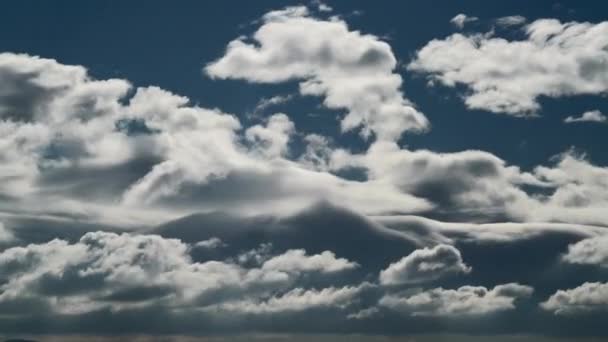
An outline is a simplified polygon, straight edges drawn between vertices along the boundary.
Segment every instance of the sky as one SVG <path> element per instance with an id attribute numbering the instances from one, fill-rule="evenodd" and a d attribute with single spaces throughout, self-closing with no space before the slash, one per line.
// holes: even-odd
<path id="1" fill-rule="evenodd" d="M 600 341 L 608 336 L 608 154 L 608 29 L 607 6 L 598 2 L 514 1 L 495 3 L 480 1 L 329 1 L 128 1 L 25 1 L 3 2 L 0 23 L 0 338 L 26 338 L 39 341 L 242 341 L 322 340 L 341 341 Z"/>

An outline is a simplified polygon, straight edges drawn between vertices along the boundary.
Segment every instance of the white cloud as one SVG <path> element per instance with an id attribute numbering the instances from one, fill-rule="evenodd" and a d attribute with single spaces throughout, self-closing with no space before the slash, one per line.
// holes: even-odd
<path id="1" fill-rule="evenodd" d="M 531 287 L 514 283 L 499 285 L 490 290 L 481 286 L 464 286 L 455 290 L 449 289 L 437 288 L 410 295 L 386 295 L 380 301 L 380 305 L 397 311 L 415 316 L 440 316 L 463 315 L 479 315 L 488 314 L 500 311 L 515 309 L 515 300 L 522 298 L 529 297 L 533 291 Z"/>
<path id="2" fill-rule="evenodd" d="M 389 215 L 385 216 L 374 216 L 373 220 L 383 225 L 399 231 L 403 231 L 411 234 L 415 226 L 418 233 L 418 243 L 422 245 L 442 243 L 453 244 L 457 242 L 475 242 L 479 243 L 496 242 L 507 243 L 530 239 L 552 234 L 566 234 L 580 239 L 600 237 L 606 234 L 606 229 L 601 226 L 597 226 L 548 222 L 544 223 L 538 222 L 505 222 L 485 223 L 463 222 L 445 222 L 434 220 L 419 216 L 403 215 Z"/>
<path id="3" fill-rule="evenodd" d="M 312 4 L 316 5 L 318 10 L 321 12 L 329 12 L 333 11 L 333 8 L 327 4 L 319 0 L 315 0 L 311 2 L 313 3 Z"/>
<path id="4" fill-rule="evenodd" d="M 267 98 L 263 98 L 259 100 L 250 116 L 254 117 L 259 116 L 260 113 L 274 106 L 280 105 L 288 102 L 294 98 L 294 95 L 290 94 L 291 95 L 280 95 L 274 96 Z"/>
<path id="5" fill-rule="evenodd" d="M 608 305 L 608 283 L 586 282 L 580 286 L 573 289 L 565 290 L 559 290 L 546 301 L 539 305 L 544 309 L 559 315 L 566 315 L 605 310 Z"/>
<path id="6" fill-rule="evenodd" d="M 468 86 L 469 92 L 464 96 L 466 105 L 472 109 L 479 109 L 519 116 L 531 116 L 541 108 L 538 102 L 539 96 L 557 97 L 588 94 L 605 94 L 608 90 L 608 22 L 602 22 L 597 24 L 573 22 L 563 23 L 555 19 L 540 19 L 526 26 L 526 40 L 511 40 L 479 34 L 469 35 L 455 34 L 443 39 L 432 40 L 418 52 L 414 61 L 408 66 L 409 70 L 427 73 L 432 81 L 436 81 L 448 87 L 454 87 L 459 84 Z"/>
<path id="7" fill-rule="evenodd" d="M 10 241 L 14 239 L 14 237 L 11 231 L 7 229 L 1 221 L 0 222 L 0 243 Z"/>
<path id="8" fill-rule="evenodd" d="M 264 155 L 271 158 L 283 156 L 288 153 L 288 144 L 291 136 L 295 131 L 295 127 L 293 123 L 286 114 L 280 113 L 276 113 L 267 119 L 266 126 L 256 125 L 248 128 L 245 133 L 245 137 L 256 147 L 253 147 Z"/>
<path id="9" fill-rule="evenodd" d="M 200 299 L 224 291 L 231 291 L 226 300 L 247 296 L 252 298 L 272 292 L 289 290 L 300 275 L 311 272 L 335 272 L 352 268 L 357 265 L 328 252 L 315 255 L 305 255 L 302 250 L 289 250 L 264 262 L 261 267 L 246 268 L 238 264 L 217 261 L 193 262 L 188 253 L 188 245 L 176 239 L 168 239 L 155 235 L 140 235 L 93 232 L 84 235 L 79 241 L 72 243 L 58 239 L 45 243 L 9 248 L 0 253 L 0 270 L 6 277 L 0 287 L 0 303 L 21 298 L 34 298 L 52 305 L 59 312 L 67 313 L 86 312 L 106 307 L 116 310 L 153 304 L 173 306 L 197 306 Z M 328 289 L 317 293 L 297 289 L 287 294 L 278 302 L 296 300 L 303 304 L 322 301 L 326 295 L 337 300 L 345 296 L 341 291 L 352 294 L 355 289 L 346 288 L 341 290 Z M 147 298 L 135 296 L 136 292 L 146 293 L 146 289 L 155 291 Z"/>
<path id="10" fill-rule="evenodd" d="M 601 267 L 608 268 L 608 236 L 599 236 L 582 240 L 569 246 L 568 251 L 562 258 L 563 261 L 574 264 L 584 264 L 597 265 Z"/>
<path id="11" fill-rule="evenodd" d="M 496 24 L 499 26 L 504 27 L 508 27 L 517 26 L 525 24 L 527 20 L 524 16 L 518 15 L 514 15 L 510 16 L 507 16 L 496 19 Z"/>
<path id="12" fill-rule="evenodd" d="M 389 265 L 386 269 L 381 271 L 379 278 L 381 284 L 386 285 L 392 285 L 416 283 L 424 282 L 434 280 L 449 275 L 461 273 L 469 273 L 472 269 L 463 262 L 460 252 L 452 246 L 440 244 L 432 248 L 417 249 L 407 256 L 396 262 Z"/>
<path id="13" fill-rule="evenodd" d="M 306 255 L 306 251 L 301 249 L 287 251 L 282 255 L 274 257 L 264 262 L 262 266 L 262 270 L 270 270 L 288 272 L 305 272 L 318 271 L 324 273 L 330 273 L 354 269 L 359 265 L 344 258 L 337 258 L 333 252 L 329 251 L 325 251 L 319 254 L 310 256 Z"/>
<path id="14" fill-rule="evenodd" d="M 272 297 L 266 300 L 246 300 L 223 303 L 214 308 L 231 312 L 253 314 L 265 314 L 295 312 L 316 308 L 325 307 L 336 307 L 341 308 L 346 307 L 354 303 L 362 290 L 369 285 L 366 284 L 356 286 L 347 286 L 340 288 L 330 287 L 319 290 L 313 289 L 306 290 L 301 288 L 296 288 L 282 295 Z"/>
<path id="15" fill-rule="evenodd" d="M 300 91 L 303 95 L 319 95 L 325 97 L 324 103 L 328 108 L 349 110 L 341 123 L 343 132 L 362 126 L 365 137 L 373 132 L 380 139 L 395 140 L 406 130 L 421 131 L 428 128 L 428 121 L 400 92 L 402 78 L 395 72 L 396 60 L 389 45 L 372 35 L 366 35 L 348 29 L 346 23 L 338 19 L 327 21 L 308 16 L 305 8 L 289 9 L 281 11 L 275 11 L 265 15 L 263 24 L 252 36 L 256 44 L 249 43 L 243 39 L 237 39 L 230 43 L 224 56 L 204 68 L 211 77 L 240 79 L 263 83 L 277 83 L 292 80 L 301 80 Z"/>
<path id="16" fill-rule="evenodd" d="M 347 315 L 347 319 L 363 320 L 378 316 L 380 312 L 380 310 L 376 307 L 368 307 L 370 308 L 363 309 L 354 313 Z"/>
<path id="17" fill-rule="evenodd" d="M 464 28 L 465 24 L 471 22 L 477 21 L 479 19 L 476 17 L 472 17 L 462 13 L 460 13 L 453 17 L 450 21 L 453 25 L 460 29 Z"/>
<path id="18" fill-rule="evenodd" d="M 565 123 L 588 122 L 605 123 L 608 119 L 607 117 L 598 110 L 591 110 L 593 111 L 589 111 L 585 112 L 579 116 L 578 117 L 574 116 L 568 116 L 564 121 Z"/>
<path id="19" fill-rule="evenodd" d="M 347 152 L 338 150 L 332 156 L 332 166 L 335 170 L 351 167 L 361 167 L 367 169 L 369 179 L 389 184 L 403 191 L 426 199 L 435 205 L 437 209 L 451 212 L 455 217 L 461 214 L 481 214 L 481 216 L 491 216 L 495 214 L 507 215 L 523 219 L 527 216 L 526 212 L 531 202 L 525 192 L 518 188 L 518 185 L 531 183 L 542 186 L 532 175 L 521 172 L 517 167 L 508 165 L 501 159 L 487 152 L 470 150 L 454 153 L 437 153 L 425 150 L 411 151 L 399 148 L 395 143 L 378 142 L 371 145 L 366 154 L 352 155 Z"/>
<path id="20" fill-rule="evenodd" d="M 580 155 L 572 151 L 567 151 L 556 158 L 557 162 L 554 167 L 537 166 L 534 170 L 534 174 L 540 181 L 551 184 L 556 190 L 546 198 L 535 214 L 537 220 L 555 220 L 563 222 L 604 225 L 608 219 L 608 214 L 605 209 L 608 204 L 608 168 L 596 166 L 587 161 L 584 155 Z"/>
<path id="21" fill-rule="evenodd" d="M 216 237 L 212 237 L 212 238 L 206 240 L 200 241 L 194 244 L 194 247 L 206 249 L 216 249 L 221 247 L 225 247 L 226 245 L 222 240 Z"/>
<path id="22" fill-rule="evenodd" d="M 366 171 L 369 181 L 387 184 L 404 192 L 429 201 L 433 206 L 432 211 L 450 215 L 451 219 L 459 221 L 492 222 L 507 220 L 521 222 L 559 222 L 575 224 L 606 225 L 608 212 L 602 209 L 608 204 L 607 168 L 594 165 L 573 151 L 567 151 L 553 158 L 554 166 L 536 166 L 532 172 L 524 172 L 519 167 L 506 164 L 503 160 L 487 152 L 471 150 L 452 153 L 437 153 L 425 150 L 409 151 L 389 142 L 375 142 L 364 154 L 355 154 L 339 149 L 333 152 L 330 159 L 330 170 L 344 170 L 350 168 L 361 168 Z M 542 194 L 529 189 L 541 189 Z"/>
<path id="23" fill-rule="evenodd" d="M 605 169 L 567 152 L 554 166 L 536 168 L 533 173 L 524 172 L 489 153 L 481 151 L 438 153 L 424 150 L 410 151 L 391 141 L 375 141 L 365 153 L 357 154 L 336 147 L 332 139 L 313 133 L 305 136 L 306 148 L 298 155 L 289 150 L 290 139 L 299 134 L 287 114 L 275 114 L 257 126 L 244 127 L 234 115 L 192 105 L 187 98 L 156 87 L 134 88 L 131 96 L 129 82 L 122 80 L 94 80 L 82 66 L 66 66 L 55 61 L 25 55 L 0 54 L 3 80 L 7 91 L 0 99 L 3 119 L 0 124 L 0 195 L 11 200 L 0 202 L 0 211 L 14 215 L 46 215 L 130 227 L 154 224 L 199 211 L 227 210 L 242 215 L 272 214 L 288 215 L 323 200 L 339 204 L 364 215 L 393 214 L 438 214 L 456 221 L 474 220 L 478 222 L 504 220 L 527 222 L 556 221 L 570 223 L 605 225 L 608 219 L 604 206 L 608 203 Z M 314 36 L 310 43 L 319 53 L 325 50 L 315 44 L 330 44 L 331 59 L 322 63 L 320 55 L 311 52 L 310 58 L 295 64 L 268 63 L 268 68 L 246 64 L 254 74 L 258 72 L 269 82 L 287 79 L 334 81 L 334 71 L 341 76 L 373 75 L 400 77 L 393 72 L 395 59 L 388 45 L 374 37 L 350 30 L 340 21 L 325 21 L 305 16 L 292 9 L 289 15 L 277 12 L 257 31 L 262 37 L 278 35 L 286 44 L 311 32 L 336 31 L 345 42 L 325 42 L 326 35 Z M 256 47 L 240 42 L 256 54 L 282 55 L 286 50 L 269 45 Z M 351 169 L 361 171 L 363 180 L 349 180 L 339 175 Z M 533 194 L 524 185 L 555 191 L 548 195 Z M 393 96 L 376 98 L 405 101 L 397 87 L 392 87 Z M 285 23 L 290 29 L 279 33 L 268 27 Z M 291 20 L 309 25 L 311 30 L 302 33 Z M 328 99 L 346 87 L 336 85 L 326 95 Z M 358 46 L 355 56 L 343 55 L 351 45 Z M 378 55 L 376 59 L 363 63 L 362 59 L 365 54 Z M 361 98 L 358 90 L 342 95 L 355 99 Z M 391 120 L 379 120 L 392 128 L 397 127 Z M 233 55 L 230 47 L 221 62 Z M 355 79 L 349 79 L 343 86 L 357 83 Z"/>

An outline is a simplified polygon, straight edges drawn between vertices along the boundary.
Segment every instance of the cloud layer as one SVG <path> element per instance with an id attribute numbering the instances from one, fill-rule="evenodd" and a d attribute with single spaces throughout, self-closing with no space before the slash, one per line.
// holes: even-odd
<path id="1" fill-rule="evenodd" d="M 499 38 L 494 34 L 455 34 L 424 45 L 404 70 L 386 38 L 353 29 L 327 5 L 316 1 L 314 7 L 296 6 L 269 12 L 253 23 L 255 32 L 233 39 L 215 61 L 201 61 L 206 76 L 218 83 L 228 79 L 247 81 L 249 86 L 298 84 L 298 92 L 261 98 L 253 112 L 228 113 L 219 108 L 205 108 L 186 97 L 156 86 L 134 85 L 123 79 L 95 79 L 85 67 L 27 54 L 0 52 L 0 331 L 43 333 L 169 334 L 339 332 L 394 334 L 436 331 L 475 333 L 562 333 L 555 328 L 574 331 L 582 319 L 591 334 L 605 335 L 607 288 L 608 167 L 592 163 L 586 155 L 571 148 L 549 160 L 524 168 L 482 149 L 444 152 L 410 148 L 407 134 L 426 132 L 432 127 L 426 117 L 403 92 L 403 73 L 424 73 L 432 83 L 469 89 L 463 96 L 468 108 L 528 117 L 540 112 L 540 98 L 588 94 L 599 95 L 607 93 L 607 24 L 534 20 L 515 15 L 491 20 L 500 34 L 521 28 L 522 40 Z M 328 136 L 300 125 L 288 107 L 274 113 L 274 106 L 299 101 L 301 96 L 319 96 L 325 115 L 336 115 L 339 136 Z M 606 121 L 598 110 L 565 121 Z M 482 19 L 459 14 L 451 22 L 462 30 L 469 23 Z"/>

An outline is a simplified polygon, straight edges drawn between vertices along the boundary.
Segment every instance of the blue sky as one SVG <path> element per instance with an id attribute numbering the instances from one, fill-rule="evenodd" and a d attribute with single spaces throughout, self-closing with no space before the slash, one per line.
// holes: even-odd
<path id="1" fill-rule="evenodd" d="M 0 337 L 25 336 L 36 339 L 112 340 L 124 334 L 181 341 L 200 335 L 235 341 L 249 333 L 293 339 L 315 333 L 315 339 L 348 340 L 356 333 L 371 341 L 386 338 L 426 341 L 492 339 L 568 337 L 573 340 L 605 336 L 607 296 L 608 156 L 605 152 L 608 128 L 608 8 L 600 3 L 540 1 L 387 2 L 347 1 L 310 2 L 90 1 L 17 1 L 4 3 L 0 12 L 0 320 Z"/>

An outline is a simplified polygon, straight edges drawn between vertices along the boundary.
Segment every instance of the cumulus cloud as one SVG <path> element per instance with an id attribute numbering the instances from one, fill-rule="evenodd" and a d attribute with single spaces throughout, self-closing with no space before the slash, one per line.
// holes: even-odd
<path id="1" fill-rule="evenodd" d="M 522 40 L 509 40 L 487 34 L 474 34 L 470 35 L 454 34 L 444 39 L 435 39 L 419 50 L 415 58 L 408 67 L 409 70 L 426 73 L 432 81 L 450 87 L 465 85 L 470 89 L 464 96 L 467 107 L 518 116 L 532 116 L 541 109 L 537 99 L 541 96 L 554 97 L 589 94 L 605 94 L 608 90 L 608 22 L 594 23 L 562 22 L 555 19 L 539 19 L 526 26 L 526 38 Z"/>
<path id="2" fill-rule="evenodd" d="M 562 256 L 562 260 L 568 263 L 576 264 L 580 264 L 599 265 L 597 266 L 608 268 L 608 236 L 599 236 L 582 240 L 569 246 L 566 254 Z"/>
<path id="3" fill-rule="evenodd" d="M 330 168 L 336 170 L 359 168 L 365 170 L 369 180 L 389 184 L 405 192 L 427 200 L 434 205 L 430 211 L 437 218 L 446 217 L 455 221 L 497 222 L 502 221 L 535 222 L 560 222 L 577 224 L 604 225 L 607 219 L 606 211 L 601 209 L 608 203 L 606 197 L 608 190 L 605 180 L 608 174 L 605 167 L 596 166 L 587 160 L 585 156 L 570 150 L 552 158 L 553 165 L 536 167 L 530 172 L 523 171 L 517 166 L 508 164 L 493 154 L 484 151 L 470 150 L 452 153 L 438 153 L 426 150 L 409 151 L 389 142 L 376 142 L 363 154 L 354 154 L 339 148 L 331 154 Z"/>
<path id="4" fill-rule="evenodd" d="M 357 263 L 351 262 L 343 258 L 336 258 L 333 252 L 328 251 L 312 256 L 307 256 L 305 250 L 299 249 L 297 250 L 291 250 L 279 256 L 274 257 L 264 262 L 262 268 L 268 270 L 272 270 L 288 272 L 303 272 L 318 271 L 328 273 L 349 270 L 358 267 Z"/>
<path id="5" fill-rule="evenodd" d="M 558 315 L 566 315 L 605 310 L 608 304 L 608 283 L 586 282 L 580 286 L 567 290 L 559 290 L 548 299 L 539 305 L 544 309 Z"/>
<path id="6" fill-rule="evenodd" d="M 491 290 L 481 286 L 464 286 L 455 290 L 449 289 L 437 288 L 410 295 L 386 295 L 380 301 L 380 305 L 397 311 L 415 316 L 440 316 L 463 315 L 477 315 L 488 314 L 496 312 L 515 309 L 515 302 L 517 299 L 529 297 L 533 291 L 531 287 L 514 283 L 498 285 Z"/>
<path id="7" fill-rule="evenodd" d="M 569 116 L 564 119 L 565 123 L 588 122 L 605 123 L 608 119 L 607 117 L 598 110 L 591 110 L 593 111 L 589 111 L 585 112 L 579 116 Z"/>
<path id="8" fill-rule="evenodd" d="M 448 153 L 409 149 L 396 142 L 405 131 L 423 131 L 429 127 L 425 118 L 401 92 L 402 78 L 396 71 L 397 60 L 387 42 L 349 28 L 339 16 L 324 21 L 310 14 L 325 11 L 319 2 L 317 10 L 299 6 L 266 13 L 254 35 L 231 42 L 224 55 L 204 69 L 211 77 L 243 79 L 255 83 L 299 82 L 301 95 L 321 95 L 327 108 L 347 111 L 341 122 L 342 131 L 357 130 L 376 137 L 361 153 L 339 145 L 340 138 L 298 131 L 288 113 L 276 113 L 247 126 L 233 114 L 192 104 L 188 98 L 157 87 L 134 87 L 124 79 L 95 80 L 83 66 L 72 66 L 36 56 L 2 53 L 0 57 L 0 213 L 7 226 L 0 225 L 0 312 L 11 311 L 0 318 L 0 327 L 10 326 L 13 313 L 28 318 L 38 314 L 76 317 L 98 313 L 114 319 L 135 313 L 214 319 L 244 315 L 300 314 L 308 310 L 338 313 L 341 324 L 402 312 L 417 316 L 475 315 L 513 309 L 518 299 L 530 296 L 533 288 L 513 283 L 489 288 L 468 285 L 457 289 L 437 288 L 394 293 L 396 286 L 444 280 L 446 276 L 485 268 L 475 257 L 492 243 L 511 247 L 526 240 L 558 237 L 562 247 L 571 243 L 563 262 L 604 266 L 608 258 L 604 247 L 608 200 L 608 170 L 569 150 L 548 164 L 525 171 L 488 152 L 473 150 Z M 443 83 L 469 85 L 474 96 L 510 113 L 527 113 L 536 107 L 537 97 L 604 92 L 605 24 L 562 23 L 544 20 L 525 27 L 526 40 L 512 42 L 487 35 L 457 35 L 431 43 L 420 51 L 415 64 Z M 559 292 L 542 305 L 555 313 L 557 306 L 592 306 L 602 302 L 602 283 Z M 143 229 L 162 224 L 153 230 L 164 236 L 103 232 L 98 229 Z M 290 100 L 290 96 L 261 99 L 257 110 L 265 110 Z M 467 53 L 444 56 L 433 44 L 450 49 L 452 42 Z M 438 64 L 422 64 L 424 57 L 439 59 Z M 542 62 L 555 55 L 559 66 Z M 379 285 L 364 283 L 379 275 Z M 477 251 L 469 261 L 467 247 Z M 553 262 L 560 251 L 549 251 Z M 382 252 L 365 252 L 381 245 Z"/>
<path id="9" fill-rule="evenodd" d="M 4 70 L 6 89 L 11 88 L 2 98 L 7 104 L 0 125 L 0 180 L 0 195 L 14 200 L 0 202 L 0 210 L 33 213 L 43 210 L 54 215 L 86 217 L 91 220 L 138 226 L 169 219 L 194 211 L 221 210 L 230 198 L 232 209 L 250 213 L 271 212 L 294 212 L 320 200 L 336 201 L 360 210 L 385 211 L 398 209 L 418 211 L 429 206 L 425 201 L 380 184 L 352 182 L 328 173 L 325 165 L 330 151 L 321 141 L 310 136 L 310 146 L 299 161 L 289 161 L 289 142 L 296 129 L 286 114 L 276 114 L 259 124 L 244 129 L 236 117 L 216 109 L 208 109 L 190 105 L 189 99 L 156 87 L 135 88 L 132 96 L 126 96 L 131 86 L 124 80 L 93 80 L 82 66 L 67 66 L 50 59 L 5 53 L 0 56 Z M 24 102 L 12 99 L 26 90 L 30 77 L 41 92 L 48 88 L 49 95 L 41 96 L 36 107 L 19 109 L 15 105 Z M 217 195 L 205 196 L 210 191 Z M 233 184 L 239 184 L 239 192 Z"/>
<path id="10" fill-rule="evenodd" d="M 272 292 L 288 291 L 301 274 L 313 272 L 334 272 L 353 268 L 356 264 L 342 258 L 337 258 L 330 252 L 307 256 L 302 250 L 287 251 L 266 261 L 259 267 L 246 268 L 238 264 L 219 261 L 195 262 L 190 258 L 188 245 L 177 239 L 169 239 L 154 235 L 119 234 L 103 232 L 94 232 L 86 234 L 75 243 L 57 239 L 44 243 L 10 248 L 0 253 L 0 269 L 3 275 L 0 297 L 0 305 L 29 298 L 45 303 L 60 313 L 90 312 L 108 307 L 117 310 L 153 305 L 188 307 L 204 306 L 212 304 L 214 300 L 236 300 L 244 296 L 253 298 Z M 286 294 L 282 301 L 303 298 L 304 304 L 318 297 L 340 295 L 332 289 L 324 290 L 318 293 L 298 289 Z M 345 289 L 349 294 L 353 291 Z"/>
<path id="11" fill-rule="evenodd" d="M 343 308 L 353 304 L 356 300 L 362 289 L 370 285 L 364 284 L 356 287 L 350 286 L 339 288 L 331 287 L 318 290 L 315 289 L 305 290 L 301 288 L 296 288 L 282 295 L 272 297 L 263 301 L 257 301 L 247 300 L 223 303 L 215 309 L 231 312 L 253 314 L 285 313 L 301 311 L 315 308 L 330 307 L 336 307 Z"/>
<path id="12" fill-rule="evenodd" d="M 464 28 L 465 24 L 468 23 L 473 22 L 479 20 L 477 19 L 479 18 L 466 15 L 467 14 L 460 13 L 453 17 L 450 21 L 453 25 L 460 29 Z"/>
<path id="13" fill-rule="evenodd" d="M 452 219 L 475 215 L 491 217 L 495 214 L 520 217 L 526 214 L 522 210 L 531 200 L 517 185 L 524 184 L 545 185 L 536 180 L 534 176 L 521 172 L 516 166 L 509 166 L 501 159 L 489 153 L 481 151 L 465 151 L 454 153 L 437 153 L 426 150 L 411 151 L 399 148 L 396 144 L 379 142 L 371 145 L 365 155 L 354 155 L 338 150 L 332 157 L 332 166 L 337 169 L 352 167 L 361 167 L 367 169 L 369 178 L 375 180 L 389 183 L 403 191 L 428 200 L 435 205 L 438 211 L 450 212 Z"/>
<path id="14" fill-rule="evenodd" d="M 245 137 L 254 144 L 259 151 L 268 157 L 278 157 L 284 155 L 288 152 L 288 144 L 290 137 L 290 135 L 294 133 L 295 127 L 293 123 L 286 114 L 280 113 L 271 116 L 266 122 L 266 126 L 256 125 L 248 128 L 245 133 Z"/>
<path id="15" fill-rule="evenodd" d="M 539 166 L 534 169 L 535 176 L 541 181 L 552 185 L 555 190 L 543 201 L 543 205 L 539 206 L 536 214 L 539 220 L 546 220 L 550 217 L 554 220 L 566 222 L 596 224 L 601 225 L 605 224 L 607 218 L 605 208 L 608 203 L 608 168 L 593 165 L 587 160 L 585 155 L 571 150 L 556 157 L 556 163 L 553 167 Z"/>
<path id="16" fill-rule="evenodd" d="M 402 94 L 400 90 L 402 79 L 394 70 L 397 62 L 389 45 L 375 36 L 350 30 L 344 21 L 338 19 L 324 20 L 309 16 L 305 6 L 267 13 L 264 17 L 262 26 L 251 37 L 255 44 L 243 38 L 232 41 L 228 46 L 224 56 L 206 66 L 205 70 L 211 77 L 225 79 L 229 78 L 261 83 L 278 83 L 290 80 L 300 80 L 300 93 L 304 95 L 315 95 L 324 96 L 324 104 L 331 109 L 345 109 L 349 112 L 341 121 L 342 131 L 349 131 L 361 126 L 364 137 L 373 133 L 380 139 L 397 140 L 404 131 L 422 131 L 428 128 L 428 121 Z"/>
<path id="17" fill-rule="evenodd" d="M 389 265 L 386 269 L 381 271 L 379 278 L 381 284 L 386 285 L 393 285 L 424 282 L 437 279 L 446 275 L 471 272 L 471 268 L 463 262 L 460 252 L 452 246 L 440 244 L 432 248 L 425 248 L 416 250 L 407 256 L 396 262 Z"/>

